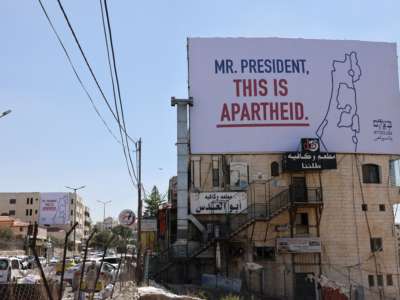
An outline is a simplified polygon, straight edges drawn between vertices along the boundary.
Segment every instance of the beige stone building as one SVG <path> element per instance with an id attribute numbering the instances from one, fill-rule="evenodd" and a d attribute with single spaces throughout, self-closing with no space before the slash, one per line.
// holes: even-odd
<path id="1" fill-rule="evenodd" d="M 257 296 L 271 296 L 289 299 L 317 299 L 330 287 L 352 299 L 400 299 L 398 244 L 395 228 L 393 206 L 400 201 L 399 188 L 396 184 L 394 166 L 399 156 L 350 154 L 337 154 L 337 169 L 310 171 L 287 171 L 282 168 L 283 154 L 190 155 L 189 209 L 188 254 L 190 260 L 185 260 L 186 264 L 169 260 L 158 264 L 159 276 L 170 279 L 180 273 L 187 281 L 198 282 L 203 274 L 219 274 L 225 278 L 241 279 L 242 287 Z M 238 200 L 229 207 L 219 205 L 218 199 L 234 197 L 240 194 L 248 205 L 237 213 L 233 212 L 243 203 Z"/>
<path id="2" fill-rule="evenodd" d="M 40 192 L 8 192 L 6 193 L 0 193 L 0 215 L 13 217 L 21 220 L 25 222 L 32 222 L 30 223 L 38 222 L 39 218 Z M 76 230 L 76 244 L 78 248 L 84 238 L 85 228 L 85 207 L 83 199 L 77 194 L 77 201 L 75 202 L 75 193 L 68 193 L 70 201 L 70 215 L 71 225 L 72 225 L 75 219 L 78 223 Z M 49 228 L 48 234 L 51 238 L 53 231 L 55 238 L 60 238 L 59 228 L 66 230 L 70 229 L 70 225 L 53 228 Z M 73 234 L 71 234 L 70 239 L 72 242 L 73 238 Z"/>

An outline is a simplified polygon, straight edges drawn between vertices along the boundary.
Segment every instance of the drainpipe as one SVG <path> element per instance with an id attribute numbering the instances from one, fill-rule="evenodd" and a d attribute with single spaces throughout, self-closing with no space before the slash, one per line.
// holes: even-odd
<path id="1" fill-rule="evenodd" d="M 188 173 L 189 151 L 189 137 L 188 114 L 188 106 L 192 106 L 193 102 L 192 98 L 186 99 L 177 99 L 174 97 L 171 98 L 171 106 L 177 106 L 177 183 L 177 239 L 176 244 L 180 245 L 187 244 L 188 224 L 188 202 L 189 198 L 188 187 Z"/>

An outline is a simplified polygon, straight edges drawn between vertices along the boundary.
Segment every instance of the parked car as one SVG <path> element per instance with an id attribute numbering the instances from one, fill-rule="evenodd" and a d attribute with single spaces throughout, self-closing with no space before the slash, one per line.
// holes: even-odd
<path id="1" fill-rule="evenodd" d="M 101 262 L 97 261 L 89 261 L 85 263 L 85 270 L 83 280 L 81 286 L 81 290 L 93 290 L 96 277 L 101 264 Z M 112 265 L 103 261 L 101 271 L 99 274 L 99 278 L 94 291 L 98 292 L 105 288 L 108 284 L 115 280 L 117 275 L 116 268 Z M 73 291 L 77 289 L 79 284 L 81 272 L 81 266 L 73 273 L 72 282 Z"/>
<path id="2" fill-rule="evenodd" d="M 22 277 L 26 276 L 27 273 L 22 263 L 22 260 L 16 257 L 10 257 L 9 259 L 11 266 L 11 281 L 15 281 Z"/>
<path id="3" fill-rule="evenodd" d="M 10 281 L 11 279 L 11 264 L 9 258 L 5 257 L 0 257 L 0 283 L 6 283 Z"/>
<path id="4" fill-rule="evenodd" d="M 50 265 L 54 265 L 58 263 L 60 261 L 60 257 L 54 256 L 50 259 L 49 263 Z"/>
<path id="5" fill-rule="evenodd" d="M 66 259 L 65 264 L 65 270 L 67 270 L 72 267 L 76 265 L 74 259 Z M 62 266 L 63 262 L 61 261 L 60 261 L 56 263 L 56 273 L 57 275 L 61 274 L 62 270 Z"/>
<path id="6" fill-rule="evenodd" d="M 105 257 L 103 261 L 108 263 L 112 265 L 116 268 L 118 268 L 119 260 L 120 262 L 120 257 L 114 256 L 108 256 L 106 257 Z"/>

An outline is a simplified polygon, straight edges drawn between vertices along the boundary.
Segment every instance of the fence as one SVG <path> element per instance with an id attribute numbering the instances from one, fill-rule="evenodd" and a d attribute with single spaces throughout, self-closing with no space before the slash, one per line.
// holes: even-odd
<path id="1" fill-rule="evenodd" d="M 0 299 L 3 300 L 48 300 L 46 290 L 43 284 L 25 284 L 10 283 L 6 284 L 0 284 Z M 50 284 L 50 288 L 55 298 L 57 292 L 55 283 Z"/>

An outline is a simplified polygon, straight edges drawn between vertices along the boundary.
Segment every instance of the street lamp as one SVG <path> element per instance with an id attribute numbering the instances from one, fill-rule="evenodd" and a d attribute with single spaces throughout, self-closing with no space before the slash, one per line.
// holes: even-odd
<path id="1" fill-rule="evenodd" d="M 81 186 L 76 188 L 74 187 L 65 186 L 65 188 L 69 189 L 74 191 L 74 199 L 75 197 L 74 206 L 74 225 L 76 222 L 76 214 L 77 196 L 77 190 L 79 190 L 84 188 L 87 186 Z M 76 227 L 74 227 L 73 234 L 73 244 L 74 246 L 73 253 L 75 256 L 76 244 Z"/>
<path id="2" fill-rule="evenodd" d="M 5 116 L 11 113 L 13 111 L 9 110 L 7 110 L 5 111 L 0 114 L 0 118 Z"/>
<path id="3" fill-rule="evenodd" d="M 102 228 L 103 227 L 102 229 L 104 230 L 105 226 L 105 222 L 104 224 L 105 218 L 105 209 L 106 205 L 112 202 L 111 200 L 109 201 L 104 201 L 98 200 L 96 201 L 103 204 L 103 224 Z"/>

